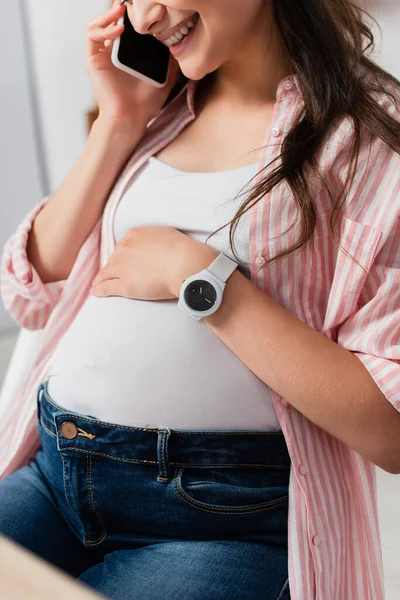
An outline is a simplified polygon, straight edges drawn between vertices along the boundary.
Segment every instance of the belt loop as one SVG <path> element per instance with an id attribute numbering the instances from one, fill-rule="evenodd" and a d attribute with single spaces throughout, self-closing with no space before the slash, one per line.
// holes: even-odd
<path id="1" fill-rule="evenodd" d="M 41 415 L 40 409 L 41 407 L 41 392 L 42 392 L 44 388 L 44 384 L 42 382 L 39 386 L 37 393 L 36 399 L 37 419 L 39 422 Z"/>
<path id="2" fill-rule="evenodd" d="M 168 483 L 170 479 L 170 467 L 168 459 L 168 440 L 171 433 L 170 429 L 167 427 L 162 428 L 158 428 L 157 449 L 157 457 L 159 469 L 158 473 L 157 480 L 162 483 Z"/>

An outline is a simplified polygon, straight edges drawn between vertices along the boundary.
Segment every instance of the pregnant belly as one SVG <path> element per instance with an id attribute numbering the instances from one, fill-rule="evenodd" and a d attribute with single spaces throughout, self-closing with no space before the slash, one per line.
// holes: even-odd
<path id="1" fill-rule="evenodd" d="M 89 296 L 75 320 L 63 338 L 53 358 L 48 390 L 55 402 L 70 410 L 94 416 L 101 420 L 127 425 L 156 427 L 166 425 L 173 428 L 216 429 L 220 426 L 233 429 L 275 429 L 279 426 L 271 401 L 270 390 L 212 331 L 204 321 L 194 322 L 178 309 L 176 300 L 144 301 L 117 297 L 101 298 Z"/>

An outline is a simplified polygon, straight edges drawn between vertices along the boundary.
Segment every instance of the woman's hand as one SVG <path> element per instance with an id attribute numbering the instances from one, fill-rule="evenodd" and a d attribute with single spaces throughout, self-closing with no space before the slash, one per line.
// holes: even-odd
<path id="1" fill-rule="evenodd" d="M 140 227 L 130 229 L 117 245 L 114 252 L 107 263 L 94 279 L 91 291 L 94 296 L 121 296 L 127 298 L 143 300 L 158 300 L 178 298 L 183 280 L 209 266 L 218 254 L 216 250 L 202 243 L 171 227 Z"/>
<path id="2" fill-rule="evenodd" d="M 124 25 L 117 26 L 118 20 L 125 14 L 126 4 L 120 5 L 120 0 L 116 0 L 112 9 L 91 20 L 87 25 L 86 62 L 96 102 L 99 108 L 100 116 L 110 120 L 111 122 L 129 125 L 137 123 L 142 127 L 158 114 L 168 97 L 176 81 L 179 70 L 179 64 L 171 54 L 170 59 L 167 84 L 162 88 L 157 88 L 116 68 L 111 61 L 111 57 L 113 42 L 124 32 Z"/>

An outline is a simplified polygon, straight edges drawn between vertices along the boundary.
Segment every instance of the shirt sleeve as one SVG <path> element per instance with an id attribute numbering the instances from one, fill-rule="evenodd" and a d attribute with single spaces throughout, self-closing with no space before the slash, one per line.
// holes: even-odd
<path id="1" fill-rule="evenodd" d="M 47 283 L 43 283 L 37 272 L 27 258 L 27 242 L 32 225 L 37 215 L 52 196 L 46 196 L 30 211 L 7 241 L 3 249 L 0 265 L 0 289 L 3 302 L 7 311 L 16 323 L 25 328 L 35 330 L 44 328 L 50 316 L 62 293 L 67 280 Z"/>
<path id="2" fill-rule="evenodd" d="M 363 140 L 355 182 L 348 191 L 349 204 L 354 202 L 356 213 L 367 219 L 366 223 L 382 233 L 378 249 L 363 285 L 355 312 L 339 326 L 337 340 L 339 344 L 353 353 L 364 365 L 385 397 L 400 412 L 400 155 L 396 150 L 392 149 L 380 138 L 374 140 L 372 147 L 367 136 Z M 400 122 L 400 109 L 388 94 L 374 93 L 375 99 L 396 121 Z M 342 185 L 345 172 L 344 164 L 348 164 L 348 144 L 339 166 Z M 351 128 L 344 128 L 349 132 L 351 136 Z"/>
<path id="3" fill-rule="evenodd" d="M 385 397 L 400 412 L 400 217 L 396 223 L 376 256 L 362 290 L 358 310 L 340 326 L 337 339 L 338 343 L 353 353 L 364 365 Z M 400 205 L 400 192 L 394 199 Z"/>

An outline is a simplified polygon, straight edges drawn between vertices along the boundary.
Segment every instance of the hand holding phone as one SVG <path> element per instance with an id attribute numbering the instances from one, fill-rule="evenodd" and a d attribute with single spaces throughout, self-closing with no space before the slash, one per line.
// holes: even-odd
<path id="1" fill-rule="evenodd" d="M 124 69 L 116 68 L 112 61 L 113 42 L 124 35 L 126 22 L 118 24 L 126 14 L 126 4 L 120 4 L 120 0 L 116 0 L 112 8 L 89 22 L 87 28 L 87 67 L 96 101 L 99 108 L 100 118 L 108 119 L 114 123 L 120 123 L 124 126 L 143 127 L 158 114 L 166 101 L 177 79 L 179 71 L 179 64 L 170 54 L 168 48 L 164 47 L 169 55 L 166 81 L 159 87 L 142 78 L 134 77 Z M 141 38 L 147 37 L 164 46 L 152 36 L 141 36 Z"/>
<path id="2" fill-rule="evenodd" d="M 168 70 L 171 54 L 168 47 L 151 35 L 144 35 L 136 32 L 130 21 L 127 11 L 119 19 L 118 24 L 124 26 L 122 33 L 113 43 L 112 58 L 113 65 L 133 76 L 154 86 L 160 88 L 165 86 L 167 82 Z M 122 0 L 123 5 L 126 0 Z"/>

